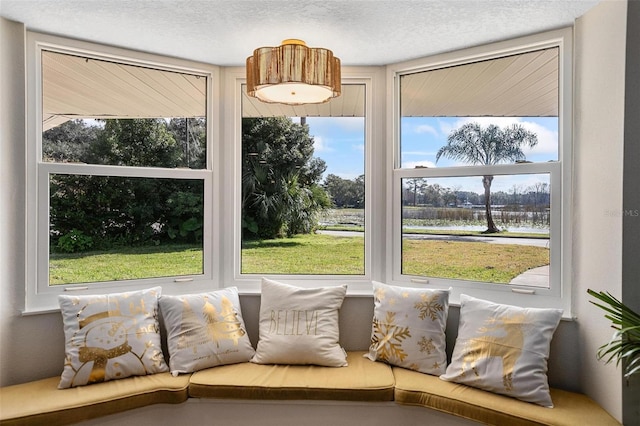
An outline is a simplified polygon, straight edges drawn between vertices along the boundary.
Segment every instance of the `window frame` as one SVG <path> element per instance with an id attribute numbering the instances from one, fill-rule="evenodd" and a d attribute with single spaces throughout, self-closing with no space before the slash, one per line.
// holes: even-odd
<path id="1" fill-rule="evenodd" d="M 475 296 L 522 306 L 563 308 L 565 318 L 572 318 L 571 299 L 572 231 L 571 223 L 572 143 L 573 28 L 558 30 L 380 67 L 343 67 L 342 74 L 344 82 L 366 84 L 365 159 L 366 209 L 365 274 L 360 276 L 291 276 L 273 275 L 274 279 L 310 287 L 348 283 L 348 294 L 352 296 L 371 296 L 371 281 L 384 281 L 390 284 L 421 287 L 425 284 L 397 275 L 399 228 L 394 227 L 399 215 L 399 182 L 406 172 L 399 169 L 399 75 L 471 62 L 558 45 L 560 52 L 559 110 L 558 125 L 560 143 L 554 179 L 561 181 L 560 191 L 553 189 L 560 211 L 556 226 L 560 226 L 558 285 L 548 294 L 515 293 L 495 285 L 490 289 L 466 288 L 454 282 L 450 303 L 457 305 L 462 292 Z M 26 192 L 24 201 L 26 208 L 25 293 L 23 311 L 25 315 L 57 310 L 57 295 L 65 292 L 62 286 L 54 291 L 37 287 L 39 245 L 38 226 L 42 216 L 37 213 L 43 202 L 37 190 L 45 181 L 40 170 L 42 122 L 39 50 L 42 46 L 65 53 L 93 54 L 103 59 L 121 61 L 164 69 L 207 74 L 208 79 L 207 120 L 207 169 L 198 172 L 208 174 L 205 189 L 211 201 L 205 201 L 206 219 L 205 239 L 210 242 L 209 255 L 205 254 L 205 276 L 179 283 L 173 278 L 127 281 L 122 285 L 92 283 L 89 288 L 70 294 L 93 294 L 107 291 L 132 290 L 162 284 L 164 295 L 213 290 L 236 285 L 243 294 L 259 294 L 261 276 L 240 273 L 240 229 L 241 105 L 240 88 L 245 78 L 244 67 L 221 67 L 27 31 L 27 125 Z M 183 171 L 157 168 L 155 177 L 179 176 Z M 509 166 L 523 172 L 521 165 L 498 165 L 495 173 L 510 173 Z M 100 166 L 77 165 L 76 171 L 99 170 Z M 430 282 L 429 286 L 448 287 L 447 283 Z"/>
<path id="2" fill-rule="evenodd" d="M 451 288 L 451 303 L 458 304 L 461 293 L 498 302 L 528 307 L 551 308 L 563 308 L 565 317 L 572 318 L 571 291 L 572 239 L 571 235 L 572 115 L 572 75 L 573 71 L 572 28 L 552 31 L 391 65 L 387 69 L 388 93 L 388 138 L 393 141 L 393 154 L 388 159 L 388 185 L 392 201 L 387 209 L 388 239 L 393 242 L 393 254 L 387 258 L 387 281 L 396 285 L 429 286 L 440 288 Z M 469 166 L 426 169 L 402 169 L 400 154 L 400 79 L 402 75 L 460 65 L 543 49 L 551 47 L 559 47 L 559 72 L 558 161 L 545 163 L 507 164 L 488 166 Z M 402 224 L 401 178 L 422 177 L 474 176 L 486 174 L 505 175 L 549 172 L 551 184 L 551 226 L 550 289 L 544 289 L 428 277 L 419 277 L 402 274 Z"/>
<path id="3" fill-rule="evenodd" d="M 217 154 L 219 123 L 218 117 L 219 70 L 215 66 L 170 58 L 32 32 L 27 32 L 27 155 L 26 286 L 23 314 L 57 310 L 57 296 L 61 294 L 98 294 L 106 292 L 131 291 L 161 285 L 165 294 L 176 294 L 211 289 L 211 282 L 220 264 L 213 253 L 217 251 L 215 243 L 218 232 L 214 218 L 218 216 L 216 183 L 219 158 Z M 151 68 L 163 71 L 178 72 L 199 75 L 207 79 L 206 93 L 207 145 L 207 163 L 205 169 L 195 169 L 148 167 L 137 167 L 45 162 L 42 158 L 42 77 L 41 56 L 43 50 Z M 203 180 L 204 186 L 203 273 L 194 275 L 58 285 L 49 285 L 49 174 L 89 175 Z"/>
<path id="4" fill-rule="evenodd" d="M 348 294 L 353 295 L 364 295 L 371 294 L 371 281 L 382 276 L 383 250 L 379 248 L 384 235 L 381 229 L 376 229 L 376 225 L 384 221 L 380 208 L 374 207 L 383 205 L 385 194 L 378 194 L 372 189 L 374 185 L 382 185 L 383 176 L 381 162 L 384 147 L 382 140 L 383 130 L 381 117 L 384 112 L 380 100 L 383 93 L 384 69 L 380 67 L 343 67 L 341 71 L 343 84 L 361 84 L 365 86 L 365 136 L 364 163 L 365 185 L 365 232 L 364 275 L 256 274 L 241 274 L 241 190 L 242 140 L 242 86 L 245 82 L 245 68 L 232 68 L 225 70 L 225 132 L 224 139 L 232 142 L 224 145 L 226 163 L 234 166 L 225 168 L 225 176 L 234 185 L 225 185 L 223 197 L 226 205 L 234 206 L 225 211 L 224 228 L 234 232 L 226 232 L 223 237 L 224 255 L 223 261 L 225 286 L 237 286 L 242 293 L 259 294 L 262 277 L 304 287 L 312 287 L 348 284 Z M 378 178 L 374 177 L 376 172 L 380 172 Z"/>

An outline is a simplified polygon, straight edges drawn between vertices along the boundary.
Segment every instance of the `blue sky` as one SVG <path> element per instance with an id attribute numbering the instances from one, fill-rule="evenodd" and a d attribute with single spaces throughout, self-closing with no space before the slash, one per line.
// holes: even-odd
<path id="1" fill-rule="evenodd" d="M 401 162 L 403 168 L 413 168 L 417 166 L 423 166 L 432 168 L 462 165 L 466 165 L 443 157 L 436 163 L 436 154 L 439 148 L 446 144 L 448 135 L 455 129 L 468 122 L 478 122 L 484 127 L 494 124 L 504 127 L 517 123 L 538 135 L 538 145 L 532 149 L 524 149 L 527 160 L 537 162 L 556 161 L 558 157 L 558 121 L 556 117 L 416 117 L 403 117 L 401 124 Z M 325 176 L 331 173 L 346 179 L 353 179 L 364 172 L 364 117 L 348 117 L 324 118 L 308 117 L 307 122 L 314 138 L 315 155 L 326 161 L 328 167 Z M 513 176 L 504 178 L 496 177 L 492 190 L 511 190 L 514 185 L 525 187 L 540 181 L 541 176 Z M 448 182 L 465 190 L 482 191 L 481 184 L 470 184 L 478 180 L 470 179 L 455 183 L 452 178 Z"/>
<path id="2" fill-rule="evenodd" d="M 503 128 L 517 123 L 538 136 L 538 144 L 532 149 L 524 149 L 527 160 L 538 162 L 557 160 L 558 146 L 558 139 L 557 118 L 486 117 L 403 117 L 401 124 L 401 159 L 403 168 L 412 168 L 416 166 L 439 167 L 462 165 L 466 164 L 452 161 L 443 157 L 436 164 L 436 154 L 439 148 L 446 145 L 448 135 L 454 130 L 467 123 L 476 122 L 485 127 L 492 123 Z"/>
<path id="3" fill-rule="evenodd" d="M 363 117 L 307 117 L 307 123 L 310 129 L 310 133 L 314 138 L 314 156 L 321 158 L 327 163 L 327 169 L 324 175 L 333 174 L 346 179 L 354 179 L 364 173 L 365 122 Z"/>

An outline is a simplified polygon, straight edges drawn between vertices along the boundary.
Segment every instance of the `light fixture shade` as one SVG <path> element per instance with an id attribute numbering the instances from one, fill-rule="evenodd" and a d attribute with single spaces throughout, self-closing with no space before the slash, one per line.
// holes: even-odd
<path id="1" fill-rule="evenodd" d="M 254 50 L 253 55 L 246 59 L 247 94 L 269 103 L 280 103 L 292 105 L 327 102 L 328 100 L 341 94 L 341 74 L 339 58 L 333 56 L 333 51 L 322 48 L 309 48 L 302 40 L 291 39 L 283 41 L 279 47 L 262 47 Z"/>

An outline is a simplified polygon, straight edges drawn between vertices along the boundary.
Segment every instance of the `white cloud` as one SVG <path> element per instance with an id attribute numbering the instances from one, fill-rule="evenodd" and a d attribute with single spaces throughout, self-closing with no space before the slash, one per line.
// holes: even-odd
<path id="1" fill-rule="evenodd" d="M 423 156 L 435 156 L 437 152 L 438 151 L 402 151 L 402 155 L 406 155 Z"/>
<path id="2" fill-rule="evenodd" d="M 330 146 L 330 142 L 325 140 L 325 139 L 320 136 L 314 136 L 314 151 L 315 153 L 326 152 L 333 152 L 334 150 L 335 149 Z"/>
<path id="3" fill-rule="evenodd" d="M 510 126 L 514 124 L 518 124 L 537 135 L 538 139 L 538 144 L 532 149 L 528 148 L 524 149 L 525 155 L 538 154 L 557 154 L 558 150 L 558 134 L 557 130 L 551 130 L 537 123 L 529 121 L 524 121 L 519 117 L 463 117 L 451 124 L 441 122 L 441 131 L 448 135 L 454 130 L 468 123 L 477 122 L 483 127 L 487 127 L 492 124 L 502 127 Z"/>
<path id="4" fill-rule="evenodd" d="M 502 191 L 509 193 L 513 193 L 514 187 L 521 193 L 528 191 L 532 186 L 538 183 L 549 183 L 549 179 L 548 175 L 540 174 L 534 175 L 518 175 L 496 176 L 495 175 L 491 190 L 495 192 Z"/>
<path id="5" fill-rule="evenodd" d="M 332 174 L 337 176 L 343 179 L 350 180 L 354 180 L 360 176 L 360 174 L 351 172 L 347 172 L 331 171 L 328 170 L 325 174 L 325 178 L 328 174 Z"/>
<path id="6" fill-rule="evenodd" d="M 307 122 L 314 133 L 323 133 L 330 130 L 334 130 L 337 128 L 351 132 L 364 131 L 364 117 L 307 117 Z"/>
<path id="7" fill-rule="evenodd" d="M 356 145 L 352 145 L 352 149 L 359 152 L 364 153 L 365 148 L 364 144 L 358 144 Z"/>
<path id="8" fill-rule="evenodd" d="M 558 130 L 551 130 L 539 124 L 525 121 L 521 123 L 526 129 L 535 133 L 538 138 L 538 143 L 534 148 L 525 150 L 525 155 L 534 154 L 558 154 Z"/>
<path id="9" fill-rule="evenodd" d="M 409 168 L 424 167 L 433 168 L 438 167 L 433 162 L 425 160 L 419 160 L 417 161 L 413 161 L 403 162 L 402 164 L 402 168 Z"/>
<path id="10" fill-rule="evenodd" d="M 418 134 L 423 134 L 428 133 L 426 134 L 431 134 L 437 137 L 440 136 L 440 135 L 437 129 L 430 125 L 424 124 L 423 125 L 419 125 L 415 127 L 414 132 Z"/>

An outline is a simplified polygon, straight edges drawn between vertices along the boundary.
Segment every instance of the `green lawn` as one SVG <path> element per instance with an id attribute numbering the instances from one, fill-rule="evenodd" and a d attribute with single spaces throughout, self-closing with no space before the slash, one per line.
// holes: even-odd
<path id="1" fill-rule="evenodd" d="M 403 245 L 403 274 L 435 277 L 452 278 L 499 283 L 507 283 L 520 274 L 529 269 L 549 264 L 549 249 L 541 247 L 505 244 L 491 244 L 480 242 L 458 242 L 431 240 L 404 240 Z"/>
<path id="2" fill-rule="evenodd" d="M 80 254 L 50 254 L 50 285 L 61 284 L 122 280 L 168 276 L 201 274 L 203 270 L 202 248 L 184 245 L 161 246 L 122 248 L 108 252 L 91 252 Z"/>
<path id="3" fill-rule="evenodd" d="M 311 235 L 298 235 L 291 238 L 244 242 L 242 249 L 242 273 L 251 274 L 318 274 L 331 275 L 336 274 L 353 275 L 364 274 L 364 237 L 339 237 L 324 235 L 315 234 Z"/>
<path id="4" fill-rule="evenodd" d="M 424 240 L 404 240 L 403 245 L 403 273 L 413 275 L 464 279 L 502 283 L 507 283 L 514 277 L 531 268 L 549 264 L 549 250 L 545 248 L 518 245 L 490 244 L 479 242 L 459 242 Z M 198 274 L 202 273 L 202 249 L 190 246 L 159 246 L 136 248 L 107 252 L 94 252 L 83 254 L 52 254 L 50 262 L 50 284 L 62 284 Z M 295 274 L 358 275 L 364 273 L 364 237 L 341 237 L 316 234 L 312 235 L 300 235 L 290 238 L 244 242 L 242 248 L 242 274 Z"/>

